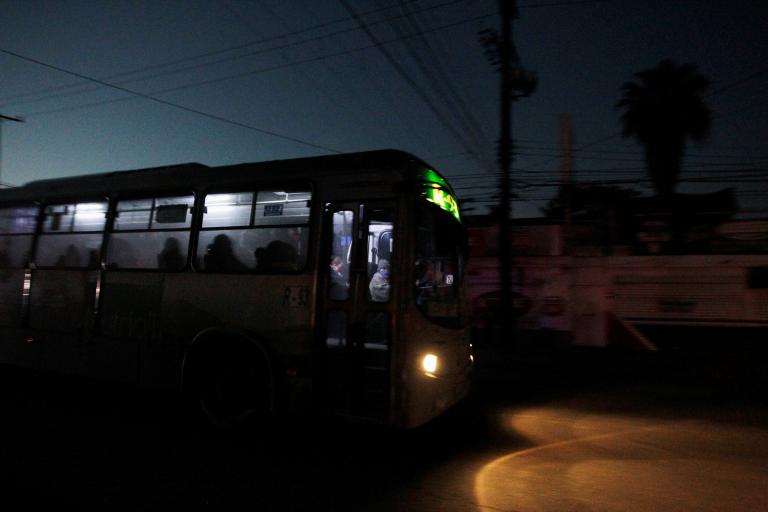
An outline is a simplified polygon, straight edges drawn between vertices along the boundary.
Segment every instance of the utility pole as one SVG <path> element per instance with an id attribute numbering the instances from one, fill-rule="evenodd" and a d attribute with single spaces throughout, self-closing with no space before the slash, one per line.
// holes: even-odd
<path id="1" fill-rule="evenodd" d="M 572 148 L 573 142 L 572 117 L 570 113 L 560 113 L 560 134 L 561 176 L 562 196 L 564 201 L 562 206 L 563 210 L 564 232 L 562 236 L 563 242 L 563 254 L 570 254 L 572 238 L 572 192 L 573 188 L 572 181 Z"/>
<path id="2" fill-rule="evenodd" d="M 511 252 L 510 239 L 511 195 L 510 187 L 513 156 L 512 115 L 512 104 L 514 100 L 532 94 L 536 87 L 536 74 L 521 67 L 520 61 L 512 41 L 512 19 L 517 17 L 517 10 L 515 0 L 498 0 L 501 20 L 501 35 L 497 34 L 494 30 L 485 30 L 480 33 L 480 40 L 491 63 L 497 66 L 501 76 L 500 97 L 500 135 L 498 149 L 498 159 L 500 174 L 500 202 L 498 210 L 498 243 L 500 294 L 499 307 L 495 324 L 497 341 L 508 340 L 512 333 L 511 312 Z"/>
<path id="3" fill-rule="evenodd" d="M 2 125 L 4 121 L 24 122 L 22 118 L 17 118 L 0 114 L 0 187 L 5 186 L 2 180 Z"/>
<path id="4" fill-rule="evenodd" d="M 515 0 L 499 0 L 499 5 L 501 20 L 501 36 L 499 42 L 499 49 L 501 64 L 500 117 L 500 132 L 498 152 L 498 161 L 500 169 L 500 175 L 499 238 L 498 243 L 499 259 L 500 305 L 497 342 L 507 337 L 513 332 L 510 323 L 511 302 L 510 261 L 511 252 L 509 232 L 510 220 L 510 173 L 512 157 L 512 113 L 511 109 L 512 101 L 512 78 L 511 74 L 512 66 L 512 17 L 517 15 L 516 10 Z"/>

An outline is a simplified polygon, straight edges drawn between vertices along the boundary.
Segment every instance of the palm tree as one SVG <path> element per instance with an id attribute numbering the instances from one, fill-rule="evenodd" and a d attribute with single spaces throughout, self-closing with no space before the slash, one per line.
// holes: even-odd
<path id="1" fill-rule="evenodd" d="M 648 174 L 658 195 L 662 197 L 670 197 L 673 193 L 679 177 L 687 139 L 702 141 L 708 136 L 711 114 L 702 97 L 709 85 L 709 80 L 698 72 L 696 66 L 689 64 L 679 66 L 669 60 L 663 60 L 654 68 L 635 73 L 636 80 L 622 85 L 623 95 L 616 107 L 623 109 L 622 120 L 624 137 L 635 136 L 644 147 Z"/>

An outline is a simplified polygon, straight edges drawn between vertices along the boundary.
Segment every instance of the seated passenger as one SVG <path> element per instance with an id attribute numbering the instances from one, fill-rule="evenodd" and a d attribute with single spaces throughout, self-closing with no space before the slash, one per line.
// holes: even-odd
<path id="1" fill-rule="evenodd" d="M 390 288 L 389 277 L 389 261 L 385 259 L 380 259 L 378 265 L 377 270 L 371 280 L 369 286 L 371 301 L 376 302 L 387 302 L 389 299 Z"/>
<path id="2" fill-rule="evenodd" d="M 341 257 L 337 255 L 331 257 L 330 266 L 330 278 L 328 291 L 330 299 L 337 300 L 345 300 L 348 298 L 349 290 L 349 284 L 346 277 L 343 274 L 343 261 Z"/>
<path id="3" fill-rule="evenodd" d="M 180 270 L 184 265 L 184 260 L 182 255 L 179 241 L 174 236 L 166 239 L 162 250 L 158 255 L 158 268 L 168 270 Z"/>
<path id="4" fill-rule="evenodd" d="M 235 256 L 230 238 L 223 234 L 219 234 L 214 238 L 213 243 L 207 247 L 207 252 L 204 258 L 205 270 L 216 272 L 238 272 L 247 270 L 246 266 Z"/>
<path id="5" fill-rule="evenodd" d="M 81 266 L 80 261 L 80 256 L 79 252 L 77 248 L 74 244 L 69 244 L 66 249 L 65 253 L 59 256 L 58 260 L 56 262 L 55 266 L 65 268 L 73 268 Z"/>
<path id="6" fill-rule="evenodd" d="M 257 261 L 257 270 L 261 272 L 288 272 L 297 270 L 297 253 L 295 247 L 288 243 L 278 240 L 273 240 L 264 248 L 260 248 L 256 250 L 255 254 Z"/>

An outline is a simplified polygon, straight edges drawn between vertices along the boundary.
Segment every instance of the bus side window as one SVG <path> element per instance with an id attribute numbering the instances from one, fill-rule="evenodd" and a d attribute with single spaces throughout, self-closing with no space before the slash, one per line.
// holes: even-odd
<path id="1" fill-rule="evenodd" d="M 36 257 L 36 264 L 41 267 L 72 268 L 97 268 L 104 229 L 105 228 L 108 202 L 88 202 L 69 204 L 49 205 L 44 209 L 43 231 L 39 238 Z"/>
<path id="2" fill-rule="evenodd" d="M 305 191 L 279 191 L 267 190 L 257 192 L 254 213 L 254 226 L 259 227 L 263 226 L 268 234 L 266 245 L 258 248 L 257 265 L 257 270 L 269 272 L 294 272 L 302 269 L 306 261 L 308 236 L 308 227 L 310 214 L 311 192 Z"/>
<path id="3" fill-rule="evenodd" d="M 208 194 L 205 198 L 204 215 L 198 243 L 197 263 L 200 268 L 208 272 L 239 272 L 256 271 L 262 273 L 288 273 L 300 271 L 306 265 L 308 236 L 310 192 L 271 191 Z"/>
<path id="4" fill-rule="evenodd" d="M 29 260 L 33 237 L 35 232 L 38 208 L 33 206 L 23 206 L 17 207 L 0 209 L 0 268 L 22 268 L 26 266 Z"/>
<path id="5" fill-rule="evenodd" d="M 111 269 L 159 269 L 173 271 L 179 271 L 186 265 L 194 200 L 193 194 L 184 196 L 123 200 L 117 203 L 115 220 L 107 251 L 107 267 Z"/>

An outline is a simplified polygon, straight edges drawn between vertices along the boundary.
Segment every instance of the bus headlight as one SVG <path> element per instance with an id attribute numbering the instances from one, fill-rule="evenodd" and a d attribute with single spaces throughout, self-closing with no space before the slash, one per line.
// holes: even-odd
<path id="1" fill-rule="evenodd" d="M 438 356 L 434 354 L 429 353 L 424 356 L 421 363 L 422 368 L 425 373 L 430 374 L 434 374 L 438 367 Z"/>

